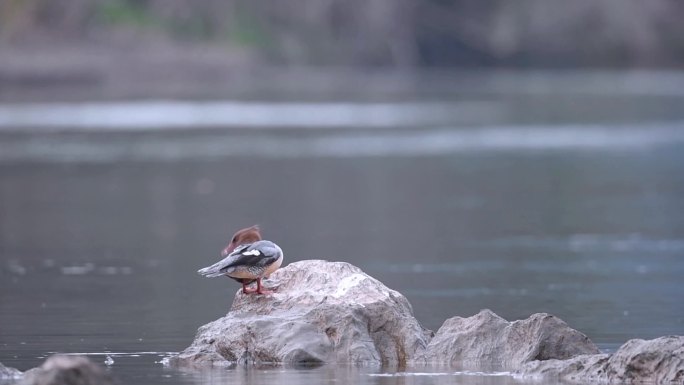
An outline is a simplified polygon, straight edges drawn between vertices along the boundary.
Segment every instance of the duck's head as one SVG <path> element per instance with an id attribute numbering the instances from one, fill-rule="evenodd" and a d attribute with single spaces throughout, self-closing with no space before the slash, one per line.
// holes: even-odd
<path id="1" fill-rule="evenodd" d="M 231 253 L 236 247 L 242 244 L 246 244 L 256 242 L 262 239 L 258 225 L 255 225 L 250 227 L 241 229 L 234 234 L 230 242 L 222 252 L 222 255 L 227 255 Z"/>

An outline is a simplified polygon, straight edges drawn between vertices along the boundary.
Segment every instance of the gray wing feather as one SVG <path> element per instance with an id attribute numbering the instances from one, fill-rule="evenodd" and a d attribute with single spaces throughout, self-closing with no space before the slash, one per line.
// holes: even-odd
<path id="1" fill-rule="evenodd" d="M 237 255 L 236 259 L 225 265 L 222 271 L 227 272 L 232 268 L 239 266 L 248 266 L 265 267 L 275 262 L 282 254 L 281 249 L 271 241 L 265 241 L 261 240 L 252 244 L 247 248 L 241 251 L 237 254 L 233 253 L 230 255 Z"/>
<path id="2" fill-rule="evenodd" d="M 225 274 L 224 268 L 232 263 L 240 256 L 238 255 L 231 254 L 226 257 L 218 262 L 210 266 L 198 270 L 198 274 L 208 277 L 216 277 L 221 276 Z"/>
<path id="3" fill-rule="evenodd" d="M 199 274 L 207 277 L 217 277 L 233 271 L 238 266 L 251 266 L 264 267 L 273 263 L 282 256 L 282 250 L 274 243 L 270 241 L 263 241 L 263 240 L 251 244 L 238 246 L 232 253 L 220 261 L 212 265 L 199 270 L 198 271 Z"/>
<path id="4" fill-rule="evenodd" d="M 265 266 L 269 265 L 282 256 L 282 250 L 274 243 L 270 241 L 260 241 L 253 244 L 247 251 L 252 250 L 258 250 L 263 256 L 259 262 L 260 265 Z"/>

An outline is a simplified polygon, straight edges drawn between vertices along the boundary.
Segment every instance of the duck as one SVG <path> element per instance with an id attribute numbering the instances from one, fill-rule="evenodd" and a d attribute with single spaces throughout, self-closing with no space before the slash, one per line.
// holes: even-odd
<path id="1" fill-rule="evenodd" d="M 199 274 L 206 277 L 213 277 L 226 276 L 242 283 L 242 294 L 271 294 L 275 291 L 263 288 L 262 278 L 268 277 L 281 266 L 284 256 L 281 248 L 273 242 L 262 239 L 259 226 L 256 225 L 238 230 L 232 237 L 230 243 L 220 252 L 221 260 L 210 266 L 198 270 Z M 256 289 L 251 289 L 247 286 L 256 281 L 257 285 Z"/>

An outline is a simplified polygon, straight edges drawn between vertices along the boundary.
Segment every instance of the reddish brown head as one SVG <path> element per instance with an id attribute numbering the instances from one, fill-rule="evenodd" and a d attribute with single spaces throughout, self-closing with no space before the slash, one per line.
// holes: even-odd
<path id="1" fill-rule="evenodd" d="M 230 243 L 226 247 L 222 252 L 222 255 L 226 255 L 231 253 L 238 245 L 256 242 L 262 239 L 258 225 L 255 225 L 250 227 L 242 229 L 236 232 L 233 236 Z"/>

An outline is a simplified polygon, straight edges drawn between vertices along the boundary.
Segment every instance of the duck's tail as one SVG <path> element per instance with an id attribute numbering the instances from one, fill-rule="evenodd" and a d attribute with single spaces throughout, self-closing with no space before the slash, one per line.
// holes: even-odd
<path id="1" fill-rule="evenodd" d="M 198 274 L 199 274 L 206 277 L 218 277 L 224 275 L 224 273 L 220 271 L 222 267 L 221 263 L 217 263 L 215 264 L 198 270 Z"/>

